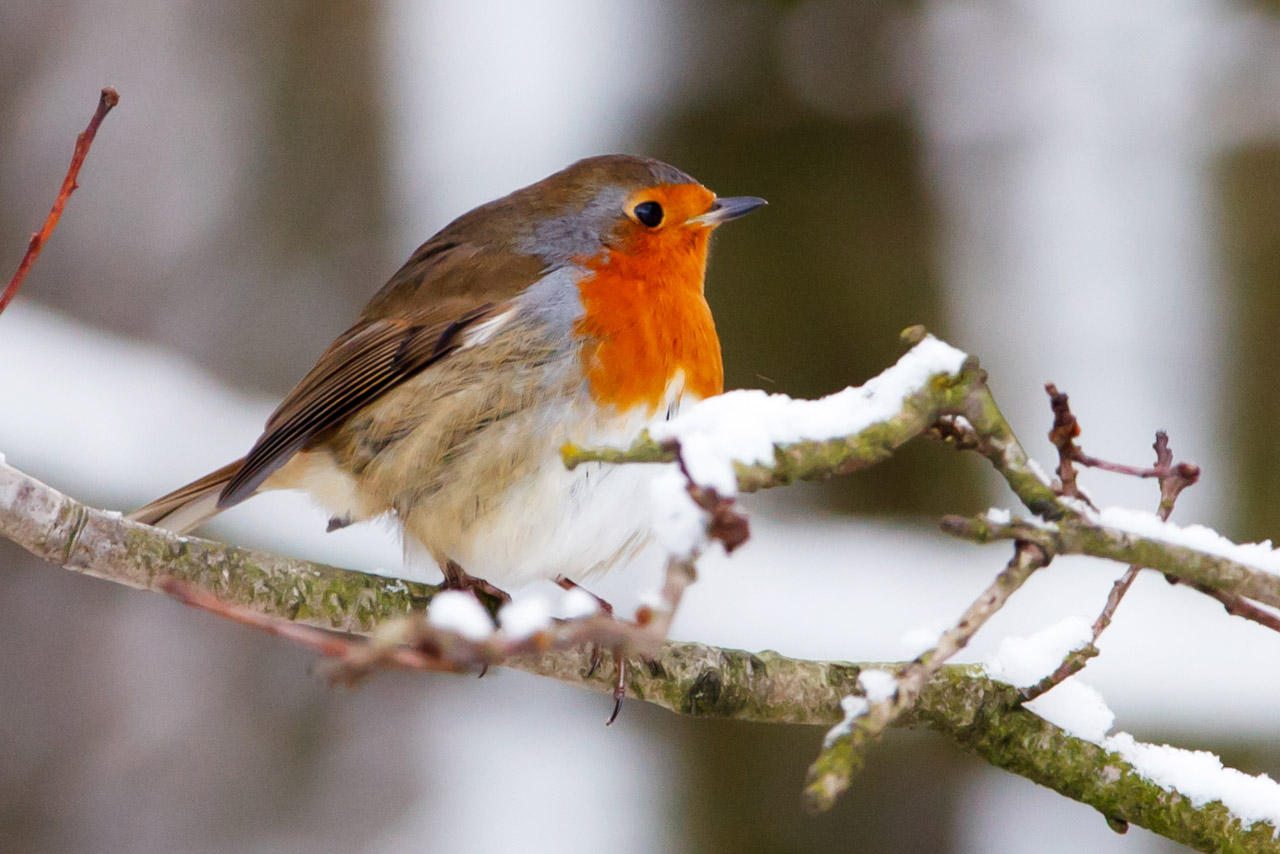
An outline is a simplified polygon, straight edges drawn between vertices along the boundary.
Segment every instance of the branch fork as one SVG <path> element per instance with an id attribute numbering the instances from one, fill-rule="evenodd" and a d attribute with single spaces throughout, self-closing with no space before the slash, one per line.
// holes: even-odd
<path id="1" fill-rule="evenodd" d="M 946 517 L 943 530 L 980 542 L 1011 540 L 1015 550 L 1007 565 L 926 654 L 894 666 L 802 661 L 779 656 L 664 641 L 685 589 L 696 579 L 696 553 L 671 556 L 656 606 L 641 607 L 632 623 L 601 612 L 547 624 L 520 636 L 500 628 L 475 635 L 433 624 L 422 612 L 440 589 L 169 534 L 75 502 L 0 461 L 0 533 L 50 563 L 131 586 L 165 593 L 185 603 L 311 648 L 326 660 L 330 679 L 351 683 L 382 669 L 464 672 L 501 664 L 607 692 L 624 686 L 633 696 L 682 713 L 790 723 L 835 724 L 847 708 L 846 722 L 830 733 L 809 773 L 803 803 L 815 812 L 833 804 L 889 725 L 926 725 L 946 734 L 968 751 L 1097 808 L 1117 830 L 1132 822 L 1205 850 L 1280 851 L 1273 827 L 1261 822 L 1248 827 L 1222 808 L 1192 806 L 1188 799 L 1145 780 L 1120 756 L 1069 735 L 1020 707 L 1078 671 L 1098 652 L 1094 642 L 1065 657 L 1055 672 L 1023 692 L 948 662 L 1033 574 L 1059 554 L 1089 554 L 1129 564 L 1093 626 L 1093 642 L 1103 633 L 1140 568 L 1152 568 L 1219 600 L 1228 611 L 1280 631 L 1280 619 L 1260 605 L 1280 606 L 1280 576 L 1204 551 L 1104 526 L 1078 484 L 1076 465 L 1160 481 L 1159 518 L 1167 520 L 1179 495 L 1200 477 L 1197 466 L 1174 462 L 1165 434 L 1157 434 L 1155 466 L 1142 468 L 1098 460 L 1079 448 L 1080 425 L 1063 394 L 1047 386 L 1054 418 L 1050 436 L 1059 455 L 1056 483 L 1043 479 L 994 402 L 976 359 L 969 357 L 958 369 L 931 376 L 903 398 L 898 412 L 850 435 L 775 444 L 773 461 L 734 465 L 738 489 L 745 492 L 862 469 L 883 460 L 910 439 L 926 434 L 988 459 L 1037 520 Z M 748 537 L 750 527 L 729 498 L 689 478 L 679 443 L 643 436 L 628 450 L 565 447 L 565 464 L 678 462 L 690 497 L 705 515 L 707 540 L 719 540 L 730 553 Z M 56 225 L 98 127 L 119 96 L 107 88 L 77 148 L 55 205 L 0 300 L 0 312 L 14 296 Z M 646 667 L 618 669 L 617 685 L 597 674 L 588 651 L 595 646 L 646 657 Z M 866 678 L 872 669 L 893 671 L 888 683 L 872 689 Z M 918 326 L 903 336 L 917 346 L 927 336 Z"/>

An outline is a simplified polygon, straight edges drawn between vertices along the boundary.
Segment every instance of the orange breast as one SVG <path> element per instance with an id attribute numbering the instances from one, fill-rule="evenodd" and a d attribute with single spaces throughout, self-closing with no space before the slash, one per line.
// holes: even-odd
<path id="1" fill-rule="evenodd" d="M 579 284 L 585 315 L 577 322 L 576 331 L 588 340 L 582 352 L 593 400 L 623 412 L 642 406 L 652 415 L 662 403 L 669 382 L 683 370 L 685 391 L 704 398 L 723 391 L 723 372 L 720 348 L 711 313 L 702 293 L 710 229 L 678 227 L 640 236 L 622 250 L 613 249 L 604 257 L 581 260 L 590 273 Z"/>

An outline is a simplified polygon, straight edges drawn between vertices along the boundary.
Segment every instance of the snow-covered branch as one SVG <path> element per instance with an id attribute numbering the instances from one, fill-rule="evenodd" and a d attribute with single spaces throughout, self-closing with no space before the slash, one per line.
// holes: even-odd
<path id="1" fill-rule="evenodd" d="M 1038 664 L 1033 674 L 1003 684 L 974 669 L 945 664 L 1037 568 L 1060 554 L 1089 554 L 1156 570 L 1240 607 L 1231 613 L 1280 605 L 1280 557 L 1268 545 L 1239 546 L 1203 528 L 1181 528 L 1151 514 L 1093 507 L 1075 485 L 1068 463 L 1097 464 L 1072 444 L 1055 482 L 1030 460 L 990 394 L 976 360 L 916 329 L 907 334 L 914 347 L 894 366 L 868 383 L 813 402 L 754 392 L 735 392 L 702 403 L 624 450 L 565 448 L 566 464 L 677 461 L 655 492 L 655 526 L 671 557 L 660 610 L 643 609 L 631 623 L 589 609 L 557 620 L 544 610 L 489 613 L 461 594 L 438 595 L 437 588 L 169 534 L 78 503 L 0 462 L 0 533 L 48 562 L 131 586 L 167 592 L 186 602 L 306 645 L 330 660 L 335 676 L 353 678 L 379 669 L 462 670 L 502 665 L 603 691 L 614 691 L 621 679 L 629 696 L 685 714 L 782 723 L 834 725 L 810 774 L 806 798 L 816 809 L 830 805 L 887 726 L 928 725 L 984 759 L 1097 808 L 1118 828 L 1130 821 L 1205 850 L 1280 850 L 1272 830 L 1280 824 L 1280 786 L 1224 768 L 1214 756 L 1146 745 L 1096 726 L 1098 714 L 1080 724 L 1080 708 L 1046 711 L 1083 686 L 1070 676 L 1095 652 L 1087 636 Z M 1006 569 L 925 655 L 911 662 L 874 665 L 811 661 L 664 640 L 671 614 L 695 574 L 693 560 L 715 538 L 729 548 L 746 537 L 746 522 L 733 508 L 734 494 L 865 468 L 921 434 L 988 458 L 1036 519 L 1016 519 L 1006 510 L 973 519 L 947 517 L 945 530 L 980 541 L 1012 540 L 1016 554 Z M 1146 471 L 1106 463 L 1108 470 L 1152 478 L 1191 483 L 1190 470 L 1166 462 Z M 593 661 L 592 648 L 645 657 L 643 666 L 607 671 Z M 1038 685 L 1061 662 L 1054 689 L 1028 704 Z"/>
<path id="2" fill-rule="evenodd" d="M 367 642 L 358 638 L 403 617 L 409 609 L 429 602 L 436 588 L 171 534 L 122 519 L 118 514 L 84 505 L 0 462 L 0 533 L 50 563 L 133 587 L 156 590 L 178 578 L 195 589 L 214 592 L 219 602 L 299 628 L 314 626 L 339 629 L 346 634 L 320 633 L 330 646 L 309 645 L 347 667 L 358 653 L 369 663 L 390 646 L 386 636 Z M 1218 803 L 1198 803 L 1146 778 L 1119 754 L 1069 733 L 1022 707 L 1019 690 L 984 676 L 977 667 L 946 665 L 933 670 L 892 725 L 929 728 L 946 736 L 969 753 L 1098 809 L 1117 826 L 1129 821 L 1203 850 L 1280 851 L 1269 824 L 1245 822 Z M 680 714 L 772 723 L 838 726 L 849 697 L 884 688 L 881 678 L 902 665 L 800 660 L 767 651 L 755 653 L 700 644 L 666 641 L 650 652 L 646 666 L 627 669 L 627 695 Z M 524 636 L 524 646 L 500 665 L 606 693 L 614 689 L 611 674 L 591 670 L 591 651 L 584 646 L 544 650 L 535 632 Z M 466 640 L 464 620 L 434 626 L 455 662 L 473 654 L 475 665 L 486 660 L 475 651 L 493 639 Z M 379 659 L 384 666 L 415 668 L 414 655 Z M 456 669 L 431 665 L 419 669 Z"/>
<path id="3" fill-rule="evenodd" d="M 847 720 L 829 733 L 820 754 L 809 770 L 804 795 L 805 805 L 814 812 L 828 809 L 848 786 L 852 777 L 864 764 L 866 755 L 886 729 L 917 702 L 926 685 L 948 660 L 965 647 L 973 636 L 1037 570 L 1045 566 L 1051 558 L 1031 543 L 1020 543 L 1007 567 L 970 606 L 951 629 L 945 631 L 931 649 L 913 661 L 900 666 L 893 674 L 883 671 L 879 684 L 868 682 L 865 672 L 860 682 L 867 699 L 860 705 L 857 698 L 844 698 Z"/>
<path id="4" fill-rule="evenodd" d="M 1159 570 L 1168 576 L 1210 589 L 1228 592 L 1280 608 L 1280 575 L 1265 567 L 1280 566 L 1280 556 L 1266 544 L 1235 545 L 1203 527 L 1182 528 L 1172 523 L 1164 523 L 1152 514 L 1109 508 L 1097 516 L 1073 516 L 1054 525 L 1014 518 L 998 511 L 976 518 L 949 516 L 943 520 L 943 531 L 982 543 L 1004 540 L 1034 543 L 1052 554 L 1083 554 Z"/>

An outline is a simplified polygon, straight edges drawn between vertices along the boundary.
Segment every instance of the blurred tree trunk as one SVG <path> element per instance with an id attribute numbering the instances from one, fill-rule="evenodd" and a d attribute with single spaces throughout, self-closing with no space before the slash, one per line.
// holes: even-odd
<path id="1" fill-rule="evenodd" d="M 1232 535 L 1247 541 L 1280 538 L 1280 444 L 1275 427 L 1280 423 L 1280 334 L 1280 201 L 1280 147 L 1273 144 L 1240 149 L 1224 157 L 1222 164 L 1223 222 L 1222 233 L 1235 314 L 1226 326 L 1239 332 L 1232 343 L 1233 368 L 1224 379 L 1230 388 L 1233 453 L 1236 469 L 1234 502 L 1237 512 Z"/>
<path id="2" fill-rule="evenodd" d="M 345 328 L 364 302 L 395 271 L 387 262 L 382 118 L 376 56 L 378 16 L 374 3 L 336 0 L 288 0 L 269 4 L 241 3 L 242 33 L 254 39 L 251 51 L 262 90 L 259 108 L 266 120 L 265 138 L 254 146 L 249 207 L 225 242 L 253 246 L 262 263 L 246 274 L 261 288 L 245 293 L 229 316 L 234 318 L 242 345 L 222 352 L 218 369 L 232 372 L 235 379 L 279 389 L 288 388 L 301 376 L 332 337 Z"/>

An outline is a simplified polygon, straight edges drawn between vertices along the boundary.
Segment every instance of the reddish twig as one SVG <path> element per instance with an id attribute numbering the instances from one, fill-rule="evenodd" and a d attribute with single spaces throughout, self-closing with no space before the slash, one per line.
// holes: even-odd
<path id="1" fill-rule="evenodd" d="M 1167 520 L 1180 493 L 1197 482 L 1201 473 L 1198 466 L 1185 462 L 1175 463 L 1169 450 L 1167 433 L 1158 430 L 1153 447 L 1157 455 L 1157 463 L 1151 467 L 1137 467 L 1107 461 L 1085 454 L 1076 447 L 1075 461 L 1082 465 L 1133 477 L 1158 479 L 1160 483 L 1161 497 L 1158 511 L 1162 519 Z"/>
<path id="2" fill-rule="evenodd" d="M 1101 634 L 1109 627 L 1120 602 L 1135 580 L 1140 570 L 1139 566 L 1129 566 L 1123 576 L 1114 583 L 1104 607 L 1093 624 L 1090 642 L 1083 648 L 1070 652 L 1053 672 L 1034 685 L 1022 689 L 1020 693 L 1024 701 L 1032 700 L 1056 686 L 1084 668 L 1088 661 L 1100 653 L 1096 645 Z"/>
<path id="3" fill-rule="evenodd" d="M 437 657 L 433 657 L 421 650 L 399 645 L 384 645 L 375 660 L 367 653 L 375 644 L 368 640 L 288 621 L 225 602 L 202 588 L 189 583 L 166 579 L 160 583 L 161 590 L 184 604 L 293 642 L 344 666 L 332 670 L 329 675 L 336 681 L 350 682 L 374 669 L 443 670 L 465 670 L 455 666 L 447 666 Z"/>
<path id="4" fill-rule="evenodd" d="M 1168 437 L 1164 431 L 1158 431 L 1155 439 L 1156 465 L 1149 467 L 1140 467 L 1108 461 L 1087 454 L 1074 442 L 1081 432 L 1079 422 L 1070 409 L 1068 396 L 1058 390 L 1055 384 L 1047 382 L 1045 389 L 1050 398 L 1050 403 L 1054 418 L 1049 437 L 1059 455 L 1058 473 L 1061 494 L 1092 503 L 1079 489 L 1075 464 L 1133 477 L 1159 479 L 1162 497 L 1158 508 L 1162 518 L 1166 521 L 1180 492 L 1197 482 L 1200 475 L 1199 466 L 1185 462 L 1175 463 L 1168 445 Z"/>
<path id="5" fill-rule="evenodd" d="M 708 513 L 707 534 L 709 539 L 721 541 L 727 553 L 731 553 L 750 537 L 749 520 L 734 508 L 734 498 L 721 496 L 714 488 L 702 486 L 693 479 L 677 444 L 677 463 L 688 484 L 687 491 L 693 501 L 703 510 Z"/>
<path id="6" fill-rule="evenodd" d="M 1196 590 L 1215 599 L 1221 603 L 1228 614 L 1249 620 L 1274 631 L 1280 632 L 1280 617 L 1273 612 L 1251 602 L 1239 595 L 1199 585 L 1190 585 Z"/>
<path id="7" fill-rule="evenodd" d="M 58 195 L 40 231 L 33 234 L 18 268 L 7 287 L 0 296 L 0 313 L 2 313 L 15 296 L 44 246 L 55 230 L 69 197 L 79 186 L 77 182 L 78 175 L 99 127 L 106 115 L 119 102 L 119 96 L 115 89 L 108 87 L 101 91 L 99 102 L 94 114 L 86 128 L 77 138 L 71 162 Z"/>
<path id="8" fill-rule="evenodd" d="M 390 669 L 462 673 L 499 665 L 515 657 L 593 645 L 614 650 L 618 656 L 653 653 L 664 638 L 654 628 L 618 619 L 602 611 L 577 619 L 552 621 L 546 628 L 524 637 L 511 637 L 499 629 L 483 640 L 471 640 L 454 632 L 431 625 L 421 611 L 381 624 L 369 639 L 298 624 L 223 601 L 207 591 L 187 583 L 166 578 L 159 586 L 163 591 L 183 603 L 285 639 L 313 651 L 327 659 L 326 673 L 332 682 L 353 683 L 377 671 Z"/>
<path id="9" fill-rule="evenodd" d="M 1107 462 L 1085 454 L 1073 441 L 1081 433 L 1078 421 L 1070 410 L 1067 396 L 1050 383 L 1046 385 L 1054 415 L 1054 425 L 1049 435 L 1060 455 L 1059 475 L 1065 494 L 1083 498 L 1075 482 L 1074 463 L 1130 476 L 1159 479 L 1161 491 L 1158 514 L 1163 521 L 1167 521 L 1181 492 L 1198 481 L 1200 470 L 1195 464 L 1174 462 L 1165 431 L 1157 431 L 1153 448 L 1156 454 L 1156 465 L 1146 468 Z M 1099 653 L 1096 644 L 1103 632 L 1108 628 L 1121 601 L 1136 579 L 1142 567 L 1132 564 L 1113 585 L 1103 608 L 1092 627 L 1092 637 L 1089 644 L 1068 654 L 1056 670 L 1036 684 L 1021 691 L 1024 702 L 1034 699 L 1081 670 L 1091 658 Z M 1234 594 L 1214 590 L 1196 585 L 1196 589 L 1221 601 L 1229 613 L 1248 618 L 1280 630 L 1280 618 Z"/>
<path id="10" fill-rule="evenodd" d="M 1057 473 L 1060 484 L 1060 494 L 1079 499 L 1093 506 L 1091 501 L 1079 490 L 1074 463 L 1079 460 L 1082 453 L 1074 441 L 1081 433 L 1078 421 L 1070 409 L 1067 395 L 1058 391 L 1054 383 L 1047 383 L 1045 389 L 1050 398 L 1050 403 L 1054 418 L 1048 437 L 1060 455 Z"/>

